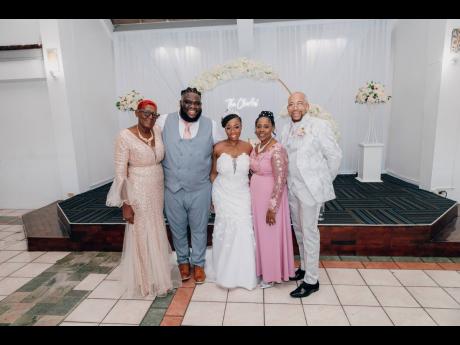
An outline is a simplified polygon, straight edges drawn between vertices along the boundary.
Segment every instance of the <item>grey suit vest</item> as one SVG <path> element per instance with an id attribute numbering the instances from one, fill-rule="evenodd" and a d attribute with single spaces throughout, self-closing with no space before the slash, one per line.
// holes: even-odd
<path id="1" fill-rule="evenodd" d="M 165 157 L 162 162 L 164 169 L 165 183 L 165 187 L 169 190 L 174 193 L 182 189 L 188 192 L 196 191 L 211 183 L 209 177 L 212 161 L 213 140 L 212 135 L 212 124 L 211 120 L 205 117 L 201 116 L 197 135 L 191 139 L 181 139 L 178 128 L 179 124 L 179 116 L 177 112 L 168 115 L 162 132 L 162 136 L 165 148 Z"/>

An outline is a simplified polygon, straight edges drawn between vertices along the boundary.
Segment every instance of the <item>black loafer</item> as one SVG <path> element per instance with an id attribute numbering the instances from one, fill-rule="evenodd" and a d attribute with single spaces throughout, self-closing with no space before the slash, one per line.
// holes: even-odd
<path id="1" fill-rule="evenodd" d="M 296 281 L 301 280 L 303 279 L 305 275 L 305 271 L 303 270 L 299 267 L 296 271 L 294 277 L 289 277 L 289 280 L 292 281 Z"/>
<path id="2" fill-rule="evenodd" d="M 312 293 L 318 291 L 319 289 L 319 281 L 315 284 L 309 284 L 305 282 L 302 282 L 297 288 L 290 293 L 290 296 L 296 298 L 301 298 L 306 297 Z"/>

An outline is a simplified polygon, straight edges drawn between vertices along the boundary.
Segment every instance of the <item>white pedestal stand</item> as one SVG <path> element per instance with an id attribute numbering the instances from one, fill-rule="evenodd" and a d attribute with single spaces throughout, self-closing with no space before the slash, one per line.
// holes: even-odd
<path id="1" fill-rule="evenodd" d="M 361 182 L 382 182 L 381 177 L 381 166 L 383 150 L 384 145 L 381 143 L 359 143 L 360 151 L 360 157 L 358 171 L 358 175 L 356 179 Z"/>

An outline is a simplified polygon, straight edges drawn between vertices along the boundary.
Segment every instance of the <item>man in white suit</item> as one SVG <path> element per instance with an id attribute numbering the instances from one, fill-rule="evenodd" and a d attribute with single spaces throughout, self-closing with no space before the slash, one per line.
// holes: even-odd
<path id="1" fill-rule="evenodd" d="M 309 105 L 304 92 L 294 92 L 289 97 L 287 109 L 292 121 L 283 128 L 280 138 L 288 153 L 289 162 L 288 171 L 288 190 L 289 204 L 292 222 L 298 245 L 301 261 L 301 265 L 290 280 L 298 280 L 303 279 L 303 281 L 290 295 L 295 298 L 305 297 L 318 290 L 320 237 L 318 226 L 318 218 L 322 203 L 335 198 L 333 182 L 338 172 L 342 157 L 342 152 L 328 123 L 322 119 L 308 115 Z"/>

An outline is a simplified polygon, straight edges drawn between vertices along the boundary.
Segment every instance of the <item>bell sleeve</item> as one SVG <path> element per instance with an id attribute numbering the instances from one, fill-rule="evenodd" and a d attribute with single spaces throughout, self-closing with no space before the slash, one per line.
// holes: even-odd
<path id="1" fill-rule="evenodd" d="M 112 207 L 121 207 L 125 203 L 130 204 L 128 196 L 127 185 L 129 152 L 129 148 L 126 140 L 120 132 L 116 140 L 115 147 L 114 161 L 115 167 L 115 176 L 113 182 L 106 199 L 106 205 Z"/>

